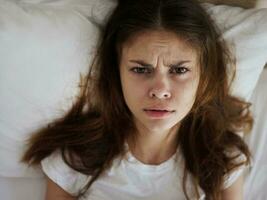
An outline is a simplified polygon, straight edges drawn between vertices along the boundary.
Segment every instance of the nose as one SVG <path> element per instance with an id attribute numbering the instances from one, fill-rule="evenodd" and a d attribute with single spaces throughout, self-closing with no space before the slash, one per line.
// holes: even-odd
<path id="1" fill-rule="evenodd" d="M 159 75 L 160 76 L 154 77 L 154 80 L 152 82 L 152 86 L 149 92 L 149 96 L 150 98 L 167 99 L 171 97 L 171 93 L 168 86 L 168 82 L 163 76 Z"/>
<path id="2" fill-rule="evenodd" d="M 155 98 L 162 99 L 167 99 L 171 97 L 169 96 L 171 96 L 169 92 L 163 92 L 151 91 L 150 95 L 148 95 L 152 98 L 157 97 Z"/>

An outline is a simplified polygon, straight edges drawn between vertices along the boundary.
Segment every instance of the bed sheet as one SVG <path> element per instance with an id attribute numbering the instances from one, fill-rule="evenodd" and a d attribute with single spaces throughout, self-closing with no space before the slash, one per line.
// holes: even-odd
<path id="1" fill-rule="evenodd" d="M 252 166 L 247 176 L 246 177 L 244 191 L 245 189 L 245 200 L 267 200 L 267 153 L 266 155 L 267 149 L 267 89 L 267 68 L 262 73 L 260 78 L 257 84 L 257 86 L 251 98 L 253 115 L 254 117 L 254 125 L 253 129 L 251 133 L 245 137 L 245 140 L 249 146 L 252 153 Z"/>
<path id="2" fill-rule="evenodd" d="M 45 192 L 46 188 L 45 181 L 44 177 L 40 178 L 28 178 L 24 177 L 20 178 L 0 177 L 0 199 L 3 200 L 44 200 L 45 198 Z"/>
<path id="3" fill-rule="evenodd" d="M 244 138 L 252 151 L 253 159 L 253 164 L 250 170 L 246 176 L 244 190 L 244 200 L 267 200 L 267 144 L 267 92 L 267 68 L 262 73 L 255 90 L 251 98 L 253 114 L 255 118 L 255 125 L 251 133 Z M 16 178 L 0 177 L 0 200 L 44 200 L 45 189 L 46 189 L 45 183 L 44 176 L 40 174 L 40 177 L 32 178 Z"/>

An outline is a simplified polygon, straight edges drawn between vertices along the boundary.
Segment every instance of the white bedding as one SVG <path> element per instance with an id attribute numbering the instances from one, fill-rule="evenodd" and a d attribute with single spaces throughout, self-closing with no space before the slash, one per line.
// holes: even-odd
<path id="1" fill-rule="evenodd" d="M 46 187 L 44 178 L 29 178 L 25 177 L 19 178 L 4 177 L 0 177 L 0 199 L 3 200 L 44 200 L 45 196 L 45 191 Z"/>
<path id="2" fill-rule="evenodd" d="M 267 80 L 267 68 L 262 73 L 257 85 L 256 89 L 253 94 L 251 99 L 252 105 L 252 109 L 254 117 L 254 127 L 251 134 L 246 136 L 245 139 L 250 148 L 252 152 L 253 160 L 253 164 L 251 170 L 247 176 L 245 184 L 245 196 L 247 200 L 267 200 L 267 139 Z"/>
<path id="3" fill-rule="evenodd" d="M 98 32 L 95 25 L 101 25 L 106 15 L 106 8 L 114 5 L 111 0 L 0 0 L 0 94 L 1 98 L 0 107 L 0 200 L 44 200 L 45 184 L 42 172 L 38 169 L 28 168 L 18 162 L 25 146 L 24 139 L 31 132 L 61 114 L 56 108 L 63 112 L 70 104 L 71 100 L 75 95 L 79 73 L 87 70 L 90 59 L 88 55 L 92 54 Z M 224 28 L 224 37 L 230 41 L 236 42 L 238 69 L 234 93 L 251 100 L 253 104 L 252 108 L 255 119 L 255 125 L 251 134 L 245 138 L 253 153 L 253 165 L 246 177 L 244 191 L 245 200 L 267 200 L 267 150 L 267 92 L 267 70 L 264 70 L 251 98 L 250 97 L 263 66 L 267 59 L 267 10 L 260 12 L 255 10 L 245 11 L 241 9 L 221 6 L 210 8 L 218 23 L 228 25 Z M 245 34 L 249 30 L 257 36 Z M 10 4 L 13 9 L 9 10 L 5 3 Z M 21 1 L 23 6 L 16 7 Z"/>

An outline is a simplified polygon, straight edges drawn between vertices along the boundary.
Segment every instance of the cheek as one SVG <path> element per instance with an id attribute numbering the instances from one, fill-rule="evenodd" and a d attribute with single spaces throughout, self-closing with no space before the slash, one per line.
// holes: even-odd
<path id="1" fill-rule="evenodd" d="M 176 94 L 177 102 L 179 102 L 179 104 L 183 104 L 185 106 L 192 106 L 193 102 L 194 104 L 197 89 L 198 85 L 198 80 L 187 80 L 185 81 L 178 81 L 180 82 L 176 84 L 176 88 L 175 91 L 177 91 Z"/>
<path id="2" fill-rule="evenodd" d="M 144 84 L 137 83 L 135 82 L 136 83 L 131 83 L 130 87 L 128 89 L 127 93 L 129 98 L 131 98 L 132 100 L 139 101 L 135 103 L 141 103 L 144 99 L 146 96 L 146 88 Z"/>
<path id="3" fill-rule="evenodd" d="M 140 104 L 141 103 L 145 100 L 146 94 L 146 87 L 144 83 L 140 81 L 135 81 L 129 78 L 124 78 L 126 79 L 122 79 L 122 87 L 123 93 L 126 103 L 129 107 Z"/>

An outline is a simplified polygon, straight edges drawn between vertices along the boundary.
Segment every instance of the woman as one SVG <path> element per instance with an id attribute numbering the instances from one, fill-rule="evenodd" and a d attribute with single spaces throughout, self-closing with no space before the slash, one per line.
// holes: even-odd
<path id="1" fill-rule="evenodd" d="M 120 2 L 109 18 L 101 36 L 97 53 L 88 76 L 81 82 L 81 94 L 72 108 L 65 116 L 37 133 L 30 139 L 30 145 L 22 160 L 32 165 L 40 163 L 47 177 L 47 199 L 73 199 L 77 198 L 92 199 L 204 199 L 242 199 L 242 171 L 249 162 L 249 150 L 238 133 L 251 128 L 252 120 L 249 114 L 247 103 L 229 94 L 230 81 L 227 75 L 227 65 L 234 64 L 211 19 L 195 0 L 129 0 Z"/>

